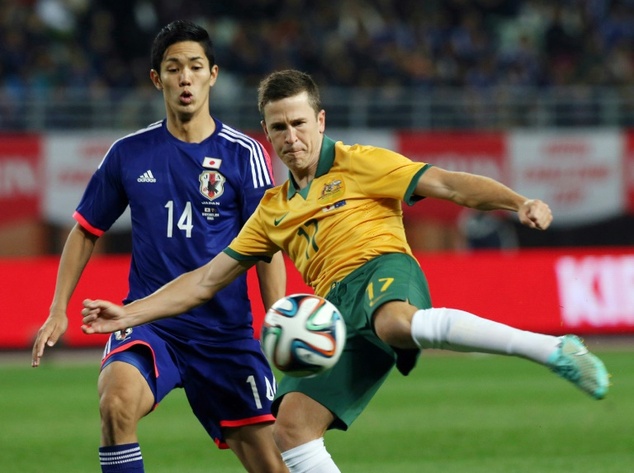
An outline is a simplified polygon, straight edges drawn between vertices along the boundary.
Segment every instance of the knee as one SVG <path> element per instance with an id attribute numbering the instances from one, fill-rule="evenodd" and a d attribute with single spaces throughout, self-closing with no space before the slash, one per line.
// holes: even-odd
<path id="1" fill-rule="evenodd" d="M 395 301 L 384 304 L 375 312 L 373 322 L 375 331 L 377 335 L 381 340 L 390 345 L 398 348 L 407 349 L 417 347 L 411 335 L 411 320 L 417 308 L 406 302 L 400 301 Z"/>
<path id="2" fill-rule="evenodd" d="M 136 429 L 140 416 L 135 408 L 135 404 L 130 398 L 118 393 L 109 391 L 100 393 L 99 404 L 99 409 L 101 421 L 101 433 L 103 445 L 113 445 L 125 443 L 131 443 L 136 441 Z"/>
<path id="3" fill-rule="evenodd" d="M 279 451 L 284 452 L 302 443 L 300 439 L 301 438 L 298 426 L 293 424 L 292 422 L 287 422 L 278 418 L 273 426 L 273 439 Z"/>
<path id="4" fill-rule="evenodd" d="M 273 426 L 273 439 L 279 451 L 284 452 L 321 437 L 325 434 L 326 428 L 320 421 L 306 413 L 301 413 L 297 411 L 289 412 L 278 417 Z"/>
<path id="5" fill-rule="evenodd" d="M 102 419 L 107 420 L 114 421 L 118 423 L 125 423 L 129 422 L 135 417 L 132 411 L 132 408 L 135 404 L 131 398 L 125 392 L 117 391 L 111 389 L 100 393 L 99 402 L 99 410 Z"/>
<path id="6" fill-rule="evenodd" d="M 99 388 L 99 409 L 101 418 L 104 423 L 115 428 L 126 429 L 136 425 L 137 421 L 151 410 L 154 404 L 153 396 L 148 389 L 140 389 L 139 383 L 129 382 L 122 382 L 115 376 L 105 376 L 100 379 Z"/>
<path id="7" fill-rule="evenodd" d="M 273 427 L 273 439 L 280 452 L 285 452 L 311 441 L 322 437 L 334 420 L 334 414 L 321 404 L 304 394 L 297 392 L 292 392 L 285 395 L 282 399 L 276 420 Z"/>
<path id="8" fill-rule="evenodd" d="M 99 400 L 99 408 L 102 419 L 109 420 L 117 424 L 134 423 L 153 409 L 155 402 L 154 394 L 149 387 L 147 382 L 136 368 L 126 363 L 114 362 L 106 367 L 100 375 L 98 384 Z"/>

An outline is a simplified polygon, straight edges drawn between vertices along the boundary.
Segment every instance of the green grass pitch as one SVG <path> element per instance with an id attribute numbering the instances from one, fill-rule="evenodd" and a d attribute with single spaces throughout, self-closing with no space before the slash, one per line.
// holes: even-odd
<path id="1" fill-rule="evenodd" d="M 600 350 L 589 343 L 604 360 L 613 376 L 613 386 L 606 400 L 594 401 L 544 368 L 524 360 L 496 356 L 425 353 L 411 376 L 403 377 L 394 372 L 368 408 L 348 432 L 329 432 L 326 436 L 327 447 L 343 472 L 386 473 L 443 472 L 450 473 L 568 473 L 572 471 L 599 473 L 630 473 L 634 464 L 634 348 Z M 7 362 L 0 355 L 0 471 L 7 473 L 84 473 L 98 470 L 99 423 L 96 390 L 98 355 L 86 357 L 84 362 L 71 362 L 56 356 L 51 349 L 39 369 L 30 368 L 28 360 Z M 142 421 L 139 434 L 147 471 L 152 473 L 173 472 L 200 472 L 231 473 L 243 471 L 231 452 L 216 449 L 191 413 L 182 391 L 170 395 L 154 413 Z"/>

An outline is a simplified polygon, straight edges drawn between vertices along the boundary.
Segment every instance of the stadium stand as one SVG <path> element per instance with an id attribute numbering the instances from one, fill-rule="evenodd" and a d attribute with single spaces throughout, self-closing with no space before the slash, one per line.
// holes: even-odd
<path id="1" fill-rule="evenodd" d="M 359 90 L 381 88 L 374 109 L 362 108 L 367 115 L 350 118 L 350 109 L 332 115 L 343 126 L 358 124 L 373 127 L 371 115 L 378 108 L 384 117 L 394 117 L 386 126 L 461 128 L 544 125 L 549 126 L 628 125 L 634 122 L 634 93 L 630 85 L 634 78 L 634 2 L 627 0 L 569 0 L 558 2 L 539 0 L 436 0 L 424 2 L 413 0 L 343 0 L 339 2 L 236 0 L 229 2 L 184 2 L 133 0 L 26 0 L 0 2 L 0 128 L 11 129 L 136 126 L 121 119 L 108 121 L 108 101 L 124 112 L 143 112 L 149 88 L 147 47 L 160 25 L 179 17 L 193 19 L 207 26 L 216 41 L 218 61 L 229 80 L 222 81 L 222 97 L 252 99 L 252 89 L 266 72 L 291 66 L 311 73 L 326 91 L 326 98 L 336 104 L 349 95 L 349 86 Z M 407 103 L 431 110 L 417 121 Z M 18 106 L 46 102 L 29 113 L 16 113 Z M 83 119 L 92 105 L 103 121 Z M 540 101 L 545 104 L 540 114 L 531 105 Z M 424 102 L 433 91 L 438 103 Z M 471 113 L 464 114 L 464 101 L 470 102 Z M 241 126 L 241 118 L 231 121 Z"/>

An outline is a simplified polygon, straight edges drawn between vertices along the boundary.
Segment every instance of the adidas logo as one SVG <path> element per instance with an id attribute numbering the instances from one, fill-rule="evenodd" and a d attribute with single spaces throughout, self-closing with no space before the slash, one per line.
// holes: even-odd
<path id="1" fill-rule="evenodd" d="M 156 179 L 153 175 L 151 170 L 145 171 L 142 175 L 137 178 L 137 182 L 143 182 L 154 183 L 158 181 Z"/>

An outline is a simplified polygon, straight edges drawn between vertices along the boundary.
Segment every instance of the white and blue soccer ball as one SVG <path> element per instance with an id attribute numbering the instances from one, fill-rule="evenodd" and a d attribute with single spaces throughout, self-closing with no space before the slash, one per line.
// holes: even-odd
<path id="1" fill-rule="evenodd" d="M 346 338 L 346 328 L 344 320 L 340 312 L 332 303 L 321 297 L 310 294 L 295 294 L 286 296 L 274 303 L 265 316 L 261 333 L 261 346 L 270 363 L 282 372 L 292 377 L 306 377 L 318 375 L 331 368 L 338 362 L 344 347 Z"/>

